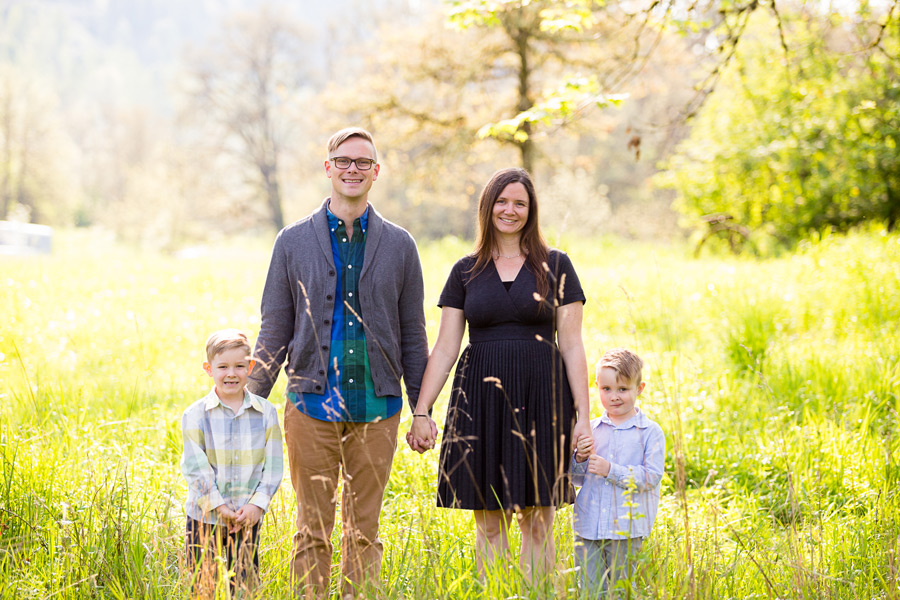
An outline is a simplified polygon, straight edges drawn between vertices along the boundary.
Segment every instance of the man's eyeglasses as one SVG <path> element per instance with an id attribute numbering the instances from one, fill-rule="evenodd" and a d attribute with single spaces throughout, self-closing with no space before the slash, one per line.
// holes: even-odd
<path id="1" fill-rule="evenodd" d="M 376 161 L 368 158 L 362 158 L 352 159 L 348 157 L 334 157 L 330 159 L 333 163 L 335 167 L 342 169 L 348 169 L 354 162 L 357 169 L 363 171 L 371 169 L 374 164 L 376 164 Z"/>

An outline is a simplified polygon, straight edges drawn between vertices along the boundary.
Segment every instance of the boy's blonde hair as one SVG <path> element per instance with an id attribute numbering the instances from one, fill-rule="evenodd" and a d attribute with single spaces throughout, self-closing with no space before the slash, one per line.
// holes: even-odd
<path id="1" fill-rule="evenodd" d="M 626 381 L 635 385 L 640 385 L 642 378 L 642 373 L 643 361 L 639 356 L 627 349 L 623 348 L 616 348 L 606 351 L 596 365 L 596 373 L 599 378 L 599 373 L 602 368 L 612 368 L 617 374 L 617 378 Z"/>
<path id="2" fill-rule="evenodd" d="M 249 358 L 252 352 L 248 337 L 242 332 L 236 329 L 224 329 L 212 333 L 207 340 L 206 345 L 206 350 L 208 362 L 212 362 L 215 356 L 225 351 L 237 348 L 245 348 Z"/>
<path id="3" fill-rule="evenodd" d="M 329 160 L 332 158 L 332 155 L 338 147 L 350 138 L 357 137 L 366 140 L 372 145 L 374 153 L 374 158 L 377 164 L 377 149 L 375 145 L 374 139 L 371 133 L 364 129 L 359 127 L 349 127 L 338 131 L 332 135 L 327 144 L 327 152 Z"/>

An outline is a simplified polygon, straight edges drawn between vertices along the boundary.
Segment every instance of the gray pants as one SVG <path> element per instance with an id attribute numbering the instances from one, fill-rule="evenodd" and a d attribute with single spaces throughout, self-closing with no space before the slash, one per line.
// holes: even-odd
<path id="1" fill-rule="evenodd" d="M 643 539 L 639 538 L 608 540 L 588 540 L 575 535 L 575 564 L 579 569 L 582 589 L 589 598 L 606 597 L 611 594 L 617 581 L 630 578 L 634 573 L 636 565 L 635 557 L 641 551 Z"/>

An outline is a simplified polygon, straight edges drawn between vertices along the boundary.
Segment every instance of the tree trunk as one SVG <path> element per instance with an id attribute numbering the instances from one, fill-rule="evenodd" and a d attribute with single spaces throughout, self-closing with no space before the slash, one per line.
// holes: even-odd
<path id="1" fill-rule="evenodd" d="M 520 61 L 517 110 L 520 113 L 532 108 L 533 102 L 530 85 L 531 66 L 529 60 L 529 33 L 523 28 L 518 30 L 515 36 L 516 50 Z M 515 141 L 519 148 L 522 168 L 533 174 L 533 169 L 535 162 L 535 146 L 531 136 L 532 128 L 530 122 L 523 122 L 518 129 L 527 136 L 523 141 Z"/>
<path id="2" fill-rule="evenodd" d="M 285 225 L 280 196 L 280 189 L 277 172 L 277 160 L 272 159 L 272 164 L 260 164 L 259 168 L 262 175 L 267 204 L 269 211 L 269 221 L 274 227 L 276 231 L 280 231 Z"/>

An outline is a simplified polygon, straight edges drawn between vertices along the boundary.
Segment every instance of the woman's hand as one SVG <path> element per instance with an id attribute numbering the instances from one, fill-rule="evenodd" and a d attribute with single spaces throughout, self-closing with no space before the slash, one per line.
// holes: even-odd
<path id="1" fill-rule="evenodd" d="M 421 453 L 434 448 L 437 435 L 437 425 L 429 415 L 418 415 L 414 414 L 410 430 L 406 435 L 407 442 L 411 449 L 417 452 Z"/>

